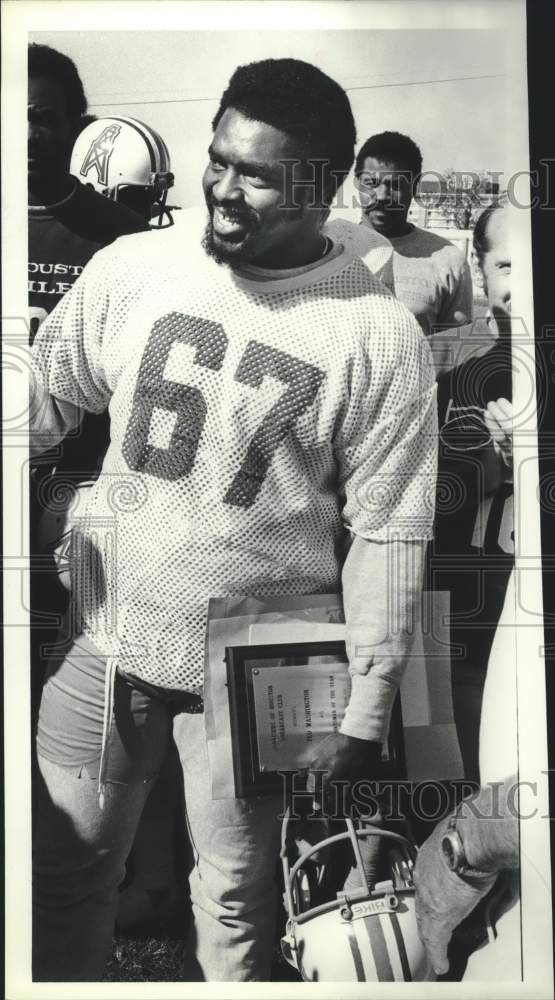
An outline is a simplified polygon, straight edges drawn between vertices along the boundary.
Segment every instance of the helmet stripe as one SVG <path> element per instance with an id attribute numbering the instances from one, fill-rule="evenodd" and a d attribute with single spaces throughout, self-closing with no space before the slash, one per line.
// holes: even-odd
<path id="1" fill-rule="evenodd" d="M 390 921 L 398 948 L 400 960 L 404 978 L 405 981 L 412 981 L 411 973 L 403 935 L 399 923 L 398 917 L 396 913 L 390 913 L 389 915 Z"/>
<path id="2" fill-rule="evenodd" d="M 163 139 L 156 131 L 151 129 L 150 134 L 157 148 L 160 167 L 162 171 L 169 169 L 170 163 L 169 153 L 166 145 Z"/>
<path id="3" fill-rule="evenodd" d="M 370 941 L 372 954 L 376 969 L 378 981 L 390 982 L 395 980 L 388 953 L 387 946 L 379 915 L 372 915 L 363 919 L 364 925 Z"/>
<path id="4" fill-rule="evenodd" d="M 358 982 L 366 981 L 365 973 L 359 946 L 354 930 L 350 925 L 345 924 L 347 937 L 350 946 L 356 974 Z"/>
<path id="5" fill-rule="evenodd" d="M 165 171 L 170 169 L 170 158 L 169 151 L 163 139 L 156 130 L 137 119 L 125 118 L 125 121 L 139 129 L 145 140 L 156 150 L 157 156 L 157 165 L 153 168 Z"/>
<path id="6" fill-rule="evenodd" d="M 116 121 L 124 122 L 133 128 L 141 135 L 145 142 L 149 153 L 151 169 L 152 173 L 156 172 L 156 151 L 149 134 L 144 126 L 138 127 L 143 125 L 136 120 L 122 116 L 111 116 Z"/>

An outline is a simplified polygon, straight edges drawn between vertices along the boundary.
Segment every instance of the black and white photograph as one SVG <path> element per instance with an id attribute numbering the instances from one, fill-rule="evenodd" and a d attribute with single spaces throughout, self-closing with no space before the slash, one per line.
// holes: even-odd
<path id="1" fill-rule="evenodd" d="M 129 996 L 232 997 L 286 996 L 361 997 L 548 998 L 554 995 L 547 702 L 540 518 L 553 497 L 540 475 L 538 447 L 552 372 L 534 305 L 530 209 L 548 210 L 550 159 L 530 170 L 525 1 L 253 2 L 3 2 L 3 346 L 6 935 L 6 996 L 11 1000 Z M 23 175 L 25 103 L 27 107 L 27 191 Z"/>

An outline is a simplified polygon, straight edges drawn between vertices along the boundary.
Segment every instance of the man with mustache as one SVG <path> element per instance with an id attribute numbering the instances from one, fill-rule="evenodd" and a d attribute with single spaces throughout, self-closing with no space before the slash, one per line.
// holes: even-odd
<path id="1" fill-rule="evenodd" d="M 37 743 L 42 778 L 35 869 L 34 977 L 45 981 L 100 979 L 110 947 L 118 883 L 144 802 L 172 731 L 181 757 L 194 865 L 190 880 L 197 979 L 265 981 L 269 979 L 275 914 L 274 869 L 279 850 L 281 798 L 212 800 L 201 702 L 207 602 L 214 595 L 291 595 L 343 591 L 353 694 L 339 731 L 319 744 L 310 767 L 348 781 L 376 773 L 419 602 L 424 551 L 433 516 L 437 424 L 432 356 L 414 319 L 357 257 L 321 233 L 331 200 L 354 162 L 355 127 L 348 99 L 339 85 L 314 66 L 291 58 L 239 66 L 219 104 L 203 183 L 209 218 L 202 245 L 177 225 L 152 239 L 130 236 L 98 255 L 40 332 L 33 349 L 34 387 L 32 437 L 38 449 L 78 425 L 81 408 L 98 412 L 110 406 L 113 438 L 74 538 L 74 617 L 64 652 L 46 680 Z M 133 487 L 126 503 L 116 503 L 116 486 Z M 63 720 L 64 739 L 55 739 L 53 720 Z"/>
<path id="2" fill-rule="evenodd" d="M 408 221 L 408 213 L 422 169 L 422 158 L 419 148 L 411 138 L 396 132 L 386 132 L 369 137 L 357 154 L 355 170 L 361 209 L 361 227 L 369 227 L 388 239 L 393 246 L 393 274 L 395 295 L 413 312 L 427 337 L 445 329 L 465 324 L 472 318 L 473 304 L 472 282 L 469 267 L 462 253 L 453 243 L 430 230 L 417 227 Z"/>

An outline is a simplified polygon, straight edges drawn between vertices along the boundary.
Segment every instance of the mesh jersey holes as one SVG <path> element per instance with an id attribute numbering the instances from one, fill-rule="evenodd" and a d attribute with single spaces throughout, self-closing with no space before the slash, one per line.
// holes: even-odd
<path id="1" fill-rule="evenodd" d="M 194 363 L 217 372 L 223 366 L 228 340 L 221 324 L 177 313 L 169 313 L 154 324 L 141 361 L 131 414 L 123 442 L 122 454 L 131 469 L 172 481 L 185 477 L 190 473 L 194 464 L 207 413 L 207 403 L 200 389 L 166 378 L 164 374 L 170 351 L 176 341 L 196 346 Z M 260 389 L 266 375 L 281 381 L 287 388 L 265 417 L 253 436 L 241 465 L 224 497 L 224 504 L 246 508 L 252 506 L 258 496 L 275 451 L 293 424 L 314 400 L 325 375 L 319 368 L 294 356 L 251 339 L 247 345 L 235 375 L 235 380 Z M 162 426 L 161 411 L 174 416 L 173 428 L 170 433 L 168 448 L 151 442 L 151 433 Z"/>
<path id="2" fill-rule="evenodd" d="M 131 323 L 142 343 L 152 326 L 151 315 L 177 330 L 204 322 L 204 342 L 220 323 L 230 341 L 224 364 L 216 373 L 199 366 L 197 349 L 176 344 L 156 377 L 190 382 L 201 389 L 208 409 L 200 446 L 190 473 L 169 481 L 145 480 L 145 502 L 139 509 L 117 514 L 117 559 L 109 558 L 102 548 L 106 601 L 84 599 L 83 622 L 87 637 L 113 655 L 119 652 L 120 632 L 110 617 L 129 603 L 137 604 L 131 636 L 143 651 L 133 664 L 133 672 L 155 684 L 192 690 L 202 685 L 208 599 L 229 594 L 268 594 L 333 593 L 339 585 L 338 558 L 344 531 L 333 485 L 335 454 L 318 445 L 347 418 L 349 462 L 361 468 L 350 516 L 365 509 L 364 530 L 380 532 L 392 516 L 412 533 L 422 518 L 422 485 L 430 439 L 408 427 L 398 476 L 386 473 L 392 508 L 369 504 L 367 496 L 381 465 L 364 449 L 365 431 L 402 405 L 415 386 L 409 375 L 421 366 L 418 356 L 420 334 L 412 317 L 391 297 L 381 293 L 365 265 L 356 258 L 332 274 L 299 288 L 244 295 L 215 263 L 210 287 L 195 282 L 188 254 L 171 252 L 147 234 L 135 237 L 139 252 L 101 251 L 89 266 L 102 272 L 92 287 L 101 297 L 103 286 L 115 288 L 105 330 L 98 317 L 83 327 L 79 296 L 62 300 L 58 328 L 71 343 L 78 343 L 84 328 L 88 358 L 99 356 L 110 383 L 116 387 L 110 403 L 114 437 L 95 493 L 94 518 L 114 518 L 110 480 L 129 477 L 129 461 L 121 454 L 137 390 L 137 360 L 131 378 L 125 378 L 135 349 L 130 342 Z M 235 378 L 241 359 L 252 339 L 322 369 L 326 377 L 314 400 L 314 420 L 303 417 L 303 447 L 286 434 L 270 461 L 276 488 L 262 488 L 250 509 L 222 503 L 260 425 L 291 387 L 278 375 L 265 378 L 259 388 Z M 88 365 L 75 357 L 70 378 L 63 358 L 45 346 L 52 392 L 68 399 L 74 398 L 76 377 L 99 408 L 101 399 L 90 379 Z M 156 404 L 142 440 L 164 453 L 171 447 L 177 412 L 163 408 L 156 384 L 150 388 Z M 186 643 L 166 619 L 170 606 L 182 614 Z M 153 636 L 168 655 L 150 657 Z M 96 580 L 96 567 L 90 566 L 77 579 Z M 94 562 L 95 552 L 87 545 L 83 555 Z M 371 365 L 372 392 L 364 391 Z M 88 518 L 85 533 L 97 531 Z M 392 372 L 402 369 L 404 376 L 392 379 Z M 183 355 L 190 355 L 180 376 Z"/>
<path id="3" fill-rule="evenodd" d="M 145 472 L 165 480 L 174 481 L 189 474 L 194 463 L 207 412 L 206 401 L 198 388 L 164 378 L 164 370 L 172 347 L 176 341 L 196 347 L 194 363 L 216 371 L 222 366 L 227 344 L 227 337 L 221 325 L 201 318 L 170 312 L 154 324 L 141 361 L 131 414 L 122 446 L 122 454 L 131 469 Z M 148 442 L 153 413 L 158 408 L 175 414 L 175 420 L 168 448 L 161 448 Z"/>
<path id="4" fill-rule="evenodd" d="M 288 385 L 287 390 L 265 416 L 249 445 L 243 462 L 224 498 L 226 504 L 248 508 L 253 504 L 259 493 L 275 451 L 293 424 L 313 401 L 326 374 L 316 367 L 289 354 L 256 341 L 249 341 L 235 376 L 236 380 L 260 389 L 265 375 L 271 376 Z"/>

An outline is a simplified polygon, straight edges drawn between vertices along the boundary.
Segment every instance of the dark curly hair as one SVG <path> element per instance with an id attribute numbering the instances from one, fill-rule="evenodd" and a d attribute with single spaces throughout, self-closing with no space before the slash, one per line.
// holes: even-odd
<path id="1" fill-rule="evenodd" d="M 479 265 L 482 266 L 484 258 L 490 247 L 487 233 L 490 217 L 497 211 L 503 208 L 503 204 L 499 201 L 495 201 L 482 212 L 478 218 L 475 225 L 473 235 L 473 248 Z"/>
<path id="2" fill-rule="evenodd" d="M 326 161 L 323 173 L 324 190 L 318 194 L 327 204 L 344 181 L 353 164 L 356 130 L 349 99 L 339 84 L 313 65 L 297 59 L 285 58 L 281 59 L 268 59 L 238 67 L 232 75 L 212 124 L 214 131 L 227 108 L 233 108 L 252 120 L 264 122 L 280 130 L 298 141 L 304 160 L 321 159 Z"/>
<path id="3" fill-rule="evenodd" d="M 28 46 L 28 78 L 43 76 L 58 83 L 64 95 L 67 110 L 70 117 L 76 120 L 80 119 L 87 111 L 87 102 L 82 83 L 74 63 L 68 56 L 46 45 L 33 43 Z"/>
<path id="4" fill-rule="evenodd" d="M 413 182 L 418 178 L 422 170 L 422 154 L 415 142 L 409 137 L 397 132 L 388 131 L 371 136 L 363 145 L 356 156 L 355 174 L 360 174 L 364 167 L 364 163 L 367 157 L 371 157 L 383 163 L 394 163 L 398 168 L 410 171 Z"/>

